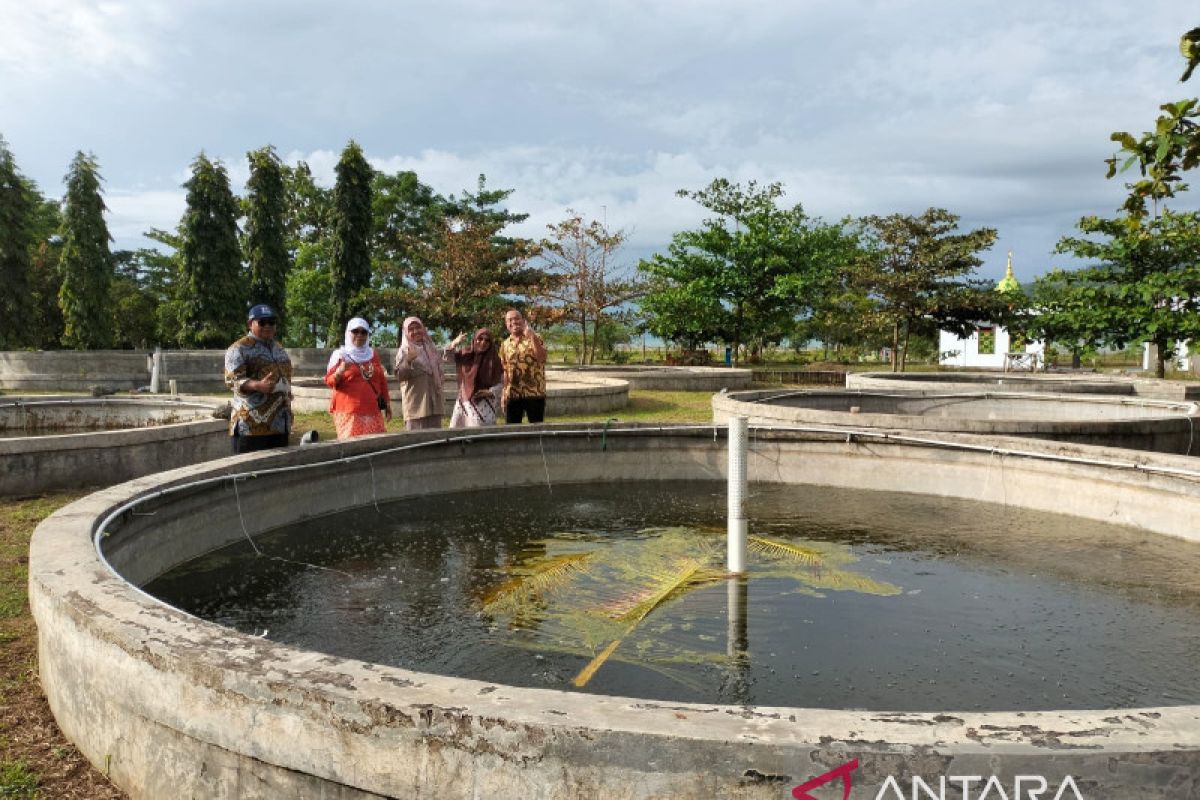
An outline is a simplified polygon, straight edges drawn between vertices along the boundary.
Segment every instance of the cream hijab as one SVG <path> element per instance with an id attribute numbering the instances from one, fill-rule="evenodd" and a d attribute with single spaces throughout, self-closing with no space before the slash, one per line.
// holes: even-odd
<path id="1" fill-rule="evenodd" d="M 403 364 L 409 352 L 416 350 L 418 355 L 415 363 L 421 363 L 423 371 L 429 374 L 437 374 L 440 369 L 440 360 L 437 348 L 433 344 L 426 329 L 423 342 L 418 344 L 410 339 L 408 335 L 408 327 L 414 321 L 424 329 L 424 326 L 420 319 L 414 316 L 410 316 L 403 321 L 402 330 L 402 340 L 396 360 L 396 364 Z"/>

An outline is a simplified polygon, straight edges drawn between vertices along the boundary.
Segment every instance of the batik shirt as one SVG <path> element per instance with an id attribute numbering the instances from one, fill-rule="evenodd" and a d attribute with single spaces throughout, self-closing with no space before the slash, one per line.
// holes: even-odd
<path id="1" fill-rule="evenodd" d="M 545 365 L 535 357 L 531 336 L 526 336 L 519 341 L 514 337 L 509 337 L 500 344 L 499 355 L 507 381 L 504 391 L 504 400 L 532 398 L 542 398 L 546 397 Z"/>
<path id="2" fill-rule="evenodd" d="M 292 365 L 286 352 L 275 340 L 265 341 L 248 334 L 229 347 L 225 353 L 224 372 L 225 383 L 233 392 L 230 435 L 256 436 L 290 432 L 292 419 L 290 407 L 291 393 Z M 278 376 L 279 380 L 270 394 L 243 391 L 243 386 L 247 380 L 260 380 L 272 374 Z"/>

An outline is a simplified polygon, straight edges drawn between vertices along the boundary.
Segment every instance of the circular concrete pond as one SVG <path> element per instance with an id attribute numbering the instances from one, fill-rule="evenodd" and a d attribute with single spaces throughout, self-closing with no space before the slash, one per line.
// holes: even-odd
<path id="1" fill-rule="evenodd" d="M 1200 383 L 1162 380 L 1138 376 L 1086 373 L 964 372 L 892 372 L 847 373 L 846 388 L 860 390 L 909 390 L 947 392 L 976 391 L 1065 394 L 1070 393 L 1128 395 L 1154 399 L 1179 400 L 1200 400 Z"/>
<path id="2" fill-rule="evenodd" d="M 549 366 L 548 375 L 552 380 L 559 375 L 564 380 L 578 381 L 599 377 L 626 381 L 633 388 L 644 390 L 687 391 L 704 391 L 713 392 L 749 387 L 754 377 L 751 369 L 720 367 L 628 365 L 588 365 L 584 366 Z"/>
<path id="3" fill-rule="evenodd" d="M 997 392 L 904 392 L 877 390 L 781 390 L 736 392 L 713 395 L 713 420 L 722 423 L 732 416 L 745 416 L 753 423 L 763 425 L 842 425 L 860 428 L 1024 436 L 1095 445 L 1189 455 L 1200 454 L 1200 404 L 1137 398 Z"/>
<path id="4" fill-rule="evenodd" d="M 618 410 L 628 406 L 629 385 L 626 381 L 592 375 L 550 372 L 547 377 L 547 413 L 552 416 L 599 413 Z M 293 409 L 302 412 L 320 412 L 328 410 L 332 391 L 321 378 L 300 378 L 293 382 Z M 453 372 L 444 372 L 443 388 L 445 403 L 445 415 L 448 419 L 452 415 L 457 391 L 457 383 Z M 394 410 L 402 408 L 400 386 L 393 378 L 389 383 L 389 393 L 392 397 Z"/>
<path id="5" fill-rule="evenodd" d="M 0 496 L 15 496 L 90 486 L 103 486 L 228 454 L 228 422 L 213 418 L 214 403 L 170 397 L 107 398 L 49 396 L 0 396 Z"/>
<path id="6" fill-rule="evenodd" d="M 268 559 L 299 560 L 295 552 L 270 548 L 271 530 L 319 518 L 359 520 L 375 506 L 403 516 L 406 501 L 442 496 L 451 515 L 462 491 L 553 491 L 571 483 L 721 480 L 727 463 L 723 427 L 535 426 L 447 438 L 445 432 L 378 437 L 210 462 L 106 489 L 64 508 L 39 526 L 31 547 L 30 600 L 39 629 L 41 677 L 51 706 L 65 733 L 135 799 L 174 796 L 280 797 L 779 798 L 809 780 L 843 767 L 872 796 L 890 780 L 907 789 L 914 775 L 937 784 L 938 776 L 990 776 L 1006 786 L 1034 774 L 1054 789 L 1069 781 L 1089 797 L 1181 797 L 1194 790 L 1200 770 L 1200 708 L 1164 697 L 1158 704 L 1073 710 L 907 711 L 661 701 L 543 689 L 422 672 L 291 646 L 199 619 L 163 603 L 139 588 L 194 558 L 240 541 Z M 1200 547 L 1200 473 L 1189 458 L 1011 438 L 929 434 L 919 436 L 754 429 L 748 466 L 752 482 L 785 486 L 897 492 L 1123 524 L 1152 547 L 1165 536 Z M 971 657 L 969 641 L 949 645 L 948 661 Z M 317 579 L 345 565 L 300 565 Z M 444 578 L 453 585 L 459 568 L 451 563 Z"/>

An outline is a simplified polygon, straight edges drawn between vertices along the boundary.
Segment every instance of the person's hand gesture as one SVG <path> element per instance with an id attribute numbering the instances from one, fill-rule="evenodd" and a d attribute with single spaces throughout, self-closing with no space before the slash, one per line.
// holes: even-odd
<path id="1" fill-rule="evenodd" d="M 463 343 L 466 338 L 467 334 L 465 332 L 461 332 L 451 341 L 450 346 L 452 348 L 458 348 Z"/>

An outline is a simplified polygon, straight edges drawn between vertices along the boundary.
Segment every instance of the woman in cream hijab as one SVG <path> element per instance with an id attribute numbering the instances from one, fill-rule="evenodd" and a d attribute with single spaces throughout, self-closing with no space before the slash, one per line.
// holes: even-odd
<path id="1" fill-rule="evenodd" d="M 441 427 L 444 410 L 444 399 L 442 385 L 441 355 L 432 342 L 425 327 L 419 318 L 413 316 L 405 319 L 402 328 L 402 343 L 397 353 L 394 365 L 394 375 L 401 382 L 402 402 L 406 430 L 436 429 Z"/>

